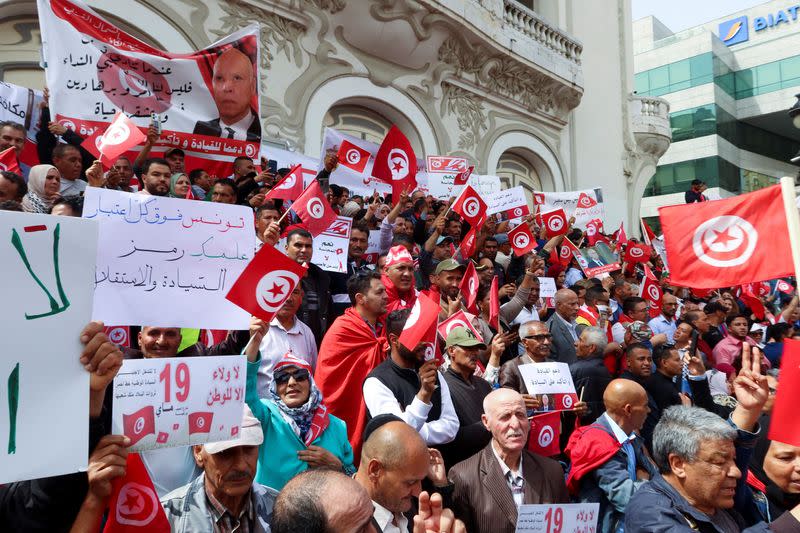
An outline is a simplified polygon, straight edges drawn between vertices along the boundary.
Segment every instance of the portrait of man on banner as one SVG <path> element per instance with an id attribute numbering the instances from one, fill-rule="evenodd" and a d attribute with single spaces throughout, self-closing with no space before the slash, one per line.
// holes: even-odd
<path id="1" fill-rule="evenodd" d="M 605 243 L 599 243 L 592 247 L 582 248 L 579 256 L 576 252 L 576 258 L 581 268 L 588 277 L 592 277 L 598 274 L 615 270 L 620 268 L 619 261 L 616 256 Z"/>
<path id="2" fill-rule="evenodd" d="M 256 45 L 254 36 L 248 36 L 238 41 L 204 51 L 205 67 L 211 67 L 211 93 L 217 108 L 218 116 L 207 121 L 199 120 L 195 125 L 193 133 L 197 134 L 244 141 L 261 142 L 261 126 L 258 114 L 258 82 Z"/>

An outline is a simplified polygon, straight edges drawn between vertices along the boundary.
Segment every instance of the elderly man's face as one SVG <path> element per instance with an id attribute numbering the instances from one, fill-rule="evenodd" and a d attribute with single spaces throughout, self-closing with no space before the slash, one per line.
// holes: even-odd
<path id="1" fill-rule="evenodd" d="M 132 167 L 130 161 L 126 158 L 120 158 L 113 164 L 113 169 L 119 174 L 120 178 L 120 182 L 126 187 L 133 176 L 133 172 Z"/>
<path id="2" fill-rule="evenodd" d="M 301 285 L 298 284 L 283 305 L 278 311 L 276 315 L 279 319 L 286 319 L 295 316 L 302 302 L 303 296 L 303 291 Z"/>
<path id="3" fill-rule="evenodd" d="M 255 90 L 255 81 L 251 61 L 243 52 L 232 49 L 223 53 L 214 65 L 213 74 L 213 96 L 218 109 L 221 120 L 227 124 L 233 124 L 243 119 L 250 111 L 250 102 Z"/>
<path id="4" fill-rule="evenodd" d="M 550 349 L 552 337 L 547 327 L 543 322 L 535 325 L 529 329 L 527 336 L 522 339 L 523 344 L 527 352 L 532 359 L 542 361 L 550 355 Z"/>
<path id="5" fill-rule="evenodd" d="M 556 311 L 563 317 L 569 320 L 574 320 L 577 316 L 579 306 L 578 297 L 574 292 L 570 291 L 570 293 L 559 299 L 556 303 Z"/>
<path id="6" fill-rule="evenodd" d="M 504 451 L 517 452 L 525 447 L 530 427 L 525 406 L 521 399 L 517 400 L 505 399 L 497 402 L 483 417 L 484 424 L 492 434 L 493 438 Z"/>
<path id="7" fill-rule="evenodd" d="M 733 508 L 734 502 L 734 497 L 737 480 L 741 477 L 741 472 L 735 464 L 735 451 L 734 444 L 729 440 L 707 439 L 701 441 L 697 458 L 693 463 L 685 462 L 670 454 L 670 465 L 673 474 L 681 480 L 688 500 L 698 509 L 707 514 L 712 515 L 716 510 Z"/>
<path id="8" fill-rule="evenodd" d="M 576 352 L 577 357 L 588 357 L 593 353 L 595 349 L 595 345 L 589 342 L 586 331 L 584 331 L 578 338 L 575 342 Z"/>
<path id="9" fill-rule="evenodd" d="M 406 291 L 411 289 L 413 282 L 413 264 L 409 263 L 397 263 L 385 269 L 385 273 L 394 284 L 399 291 Z"/>
<path id="10" fill-rule="evenodd" d="M 139 344 L 143 353 L 145 358 L 151 358 L 172 357 L 176 356 L 179 347 L 182 339 L 180 328 L 168 328 L 144 326 L 138 335 Z"/>
<path id="11" fill-rule="evenodd" d="M 251 488 L 256 471 L 258 456 L 258 446 L 237 446 L 227 449 L 215 454 L 210 454 L 201 446 L 194 446 L 194 454 L 196 463 L 204 470 L 205 476 L 206 489 L 214 495 L 216 499 L 229 500 L 235 500 L 246 495 Z"/>
<path id="12" fill-rule="evenodd" d="M 369 234 L 359 229 L 353 229 L 351 232 L 348 255 L 351 259 L 357 261 L 362 258 L 368 246 L 368 242 Z"/>
<path id="13" fill-rule="evenodd" d="M 267 228 L 272 222 L 277 222 L 280 218 L 280 214 L 277 210 L 271 209 L 264 209 L 260 211 L 257 221 L 256 219 L 256 233 L 259 238 L 263 238 L 264 232 Z"/>
<path id="14" fill-rule="evenodd" d="M 392 469 L 383 468 L 378 471 L 375 489 L 375 498 L 388 510 L 394 513 L 401 513 L 409 511 L 412 506 L 413 498 L 417 497 L 421 490 L 421 482 L 427 475 L 430 462 L 429 456 L 426 449 L 426 453 L 416 453 L 407 458 L 407 460 L 396 468 Z"/>

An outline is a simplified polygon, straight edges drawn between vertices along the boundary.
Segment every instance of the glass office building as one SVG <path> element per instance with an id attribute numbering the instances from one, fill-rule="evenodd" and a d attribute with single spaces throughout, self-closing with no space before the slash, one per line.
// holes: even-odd
<path id="1" fill-rule="evenodd" d="M 669 101 L 672 143 L 662 158 L 643 195 L 641 215 L 650 220 L 657 216 L 657 207 L 684 202 L 683 195 L 693 179 L 701 179 L 709 185 L 708 195 L 714 199 L 752 191 L 776 183 L 781 176 L 798 174 L 798 167 L 789 161 L 800 152 L 800 130 L 794 128 L 787 112 L 800 88 L 800 8 L 781 1 L 771 1 L 674 34 L 656 18 L 648 17 L 635 21 L 633 31 L 635 89 L 638 95 L 661 97 Z"/>

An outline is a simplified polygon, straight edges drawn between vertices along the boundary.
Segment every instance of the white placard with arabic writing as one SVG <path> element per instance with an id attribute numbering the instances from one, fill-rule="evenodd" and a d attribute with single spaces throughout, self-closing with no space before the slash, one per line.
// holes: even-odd
<path id="1" fill-rule="evenodd" d="M 249 317 L 247 312 L 225 299 L 225 295 L 254 255 L 255 235 L 252 211 L 248 207 L 122 192 L 89 187 L 86 191 L 83 217 L 99 221 L 99 242 L 95 273 L 95 294 L 93 318 L 111 324 L 150 325 L 215 329 L 247 329 Z"/>
<path id="2" fill-rule="evenodd" d="M 181 446 L 236 439 L 239 435 L 245 397 L 246 363 L 244 355 L 229 356 L 164 358 L 125 360 L 114 382 L 112 433 L 126 435 L 132 440 L 131 451 L 138 451 Z"/>
<path id="3" fill-rule="evenodd" d="M 468 163 L 465 158 L 445 156 L 427 156 L 426 161 L 428 194 L 439 200 L 447 200 L 451 197 L 457 196 L 463 188 L 463 185 L 455 185 L 454 181 L 457 174 L 467 169 Z"/>
<path id="4" fill-rule="evenodd" d="M 550 362 L 532 363 L 519 365 L 520 373 L 530 394 L 536 396 L 542 406 L 538 409 L 542 411 L 572 409 L 578 398 L 575 392 L 575 388 L 569 368 L 568 363 Z"/>
<path id="5" fill-rule="evenodd" d="M 96 252 L 98 227 L 96 223 L 78 218 L 0 211 L 0 255 L 3 259 L 3 274 L 0 278 L 0 319 L 2 326 L 0 337 L 0 484 L 76 472 L 86 467 L 88 455 L 88 426 L 89 374 L 79 362 L 82 347 L 78 336 L 91 317 L 94 259 Z"/>
<path id="6" fill-rule="evenodd" d="M 599 503 L 577 503 L 575 504 L 523 504 L 519 509 L 515 533 L 596 533 L 599 510 Z"/>
<path id="7" fill-rule="evenodd" d="M 522 186 L 517 186 L 489 194 L 483 197 L 487 204 L 487 214 L 490 215 L 507 211 L 512 211 L 516 208 L 524 208 L 529 204 Z M 527 213 L 519 213 L 520 216 Z"/>
<path id="8" fill-rule="evenodd" d="M 313 239 L 313 253 L 311 262 L 315 264 L 324 270 L 332 272 L 347 273 L 347 264 L 350 234 L 352 226 L 352 217 L 338 216 L 329 228 Z"/>
<path id="9" fill-rule="evenodd" d="M 560 208 L 564 209 L 567 217 L 575 216 L 575 222 L 573 227 L 586 228 L 586 223 L 594 219 L 604 220 L 604 209 L 602 189 L 598 188 L 574 191 L 558 192 L 538 192 L 534 194 L 539 204 L 539 212 L 547 212 Z M 578 201 L 582 194 L 588 196 L 590 200 L 597 203 L 587 208 L 578 208 Z"/>
<path id="10" fill-rule="evenodd" d="M 540 284 L 540 298 L 554 298 L 557 291 L 556 283 L 554 278 L 544 277 L 538 277 Z"/>

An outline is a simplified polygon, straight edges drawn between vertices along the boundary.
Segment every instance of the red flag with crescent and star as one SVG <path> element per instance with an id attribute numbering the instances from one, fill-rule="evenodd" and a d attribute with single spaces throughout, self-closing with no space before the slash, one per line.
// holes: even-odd
<path id="1" fill-rule="evenodd" d="M 781 279 L 777 281 L 776 286 L 776 290 L 789 295 L 793 294 L 795 288 L 791 284 L 786 281 Z"/>
<path id="2" fill-rule="evenodd" d="M 151 479 L 139 454 L 130 452 L 127 457 L 125 476 L 113 479 L 107 522 L 103 531 L 105 533 L 135 533 L 139 532 L 154 533 L 169 533 L 171 529 L 165 513 Z"/>
<path id="3" fill-rule="evenodd" d="M 639 243 L 629 242 L 626 248 L 624 256 L 624 261 L 630 264 L 639 262 L 643 263 L 649 261 L 651 254 L 651 247 L 643 243 Z"/>
<path id="4" fill-rule="evenodd" d="M 467 310 L 473 313 L 477 314 L 477 296 L 480 280 L 474 265 L 474 262 L 470 260 L 467 264 L 460 286 L 460 290 L 465 300 Z"/>
<path id="5" fill-rule="evenodd" d="M 466 185 L 452 206 L 452 210 L 457 213 L 468 223 L 473 227 L 478 226 L 484 222 L 486 218 L 487 205 L 478 192 L 470 185 Z"/>
<path id="6" fill-rule="evenodd" d="M 366 167 L 370 157 L 370 152 L 344 139 L 343 139 L 341 144 L 337 153 L 338 163 L 359 173 L 363 173 Z"/>
<path id="7" fill-rule="evenodd" d="M 489 323 L 495 330 L 499 332 L 499 317 L 500 313 L 499 290 L 499 284 L 498 277 L 496 274 L 491 282 L 490 291 L 490 300 Z"/>
<path id="8" fill-rule="evenodd" d="M 715 288 L 732 286 L 789 276 L 794 274 L 790 247 L 776 242 L 776 238 L 789 235 L 780 184 L 723 200 L 658 208 L 667 254 L 670 259 L 670 278 L 673 285 L 700 288 Z"/>
<path id="9" fill-rule="evenodd" d="M 519 257 L 535 249 L 537 245 L 537 241 L 534 237 L 527 223 L 521 223 L 508 233 L 508 238 L 513 250 L 514 254 Z"/>
<path id="10" fill-rule="evenodd" d="M 558 208 L 558 209 L 547 212 L 541 214 L 541 220 L 547 231 L 548 237 L 553 237 L 565 234 L 569 231 L 569 226 L 567 222 L 567 217 L 563 208 Z"/>
<path id="11" fill-rule="evenodd" d="M 325 197 L 317 180 L 313 180 L 311 183 L 294 202 L 291 207 L 294 212 L 299 216 L 310 233 L 315 237 L 328 229 L 338 216 Z"/>
<path id="12" fill-rule="evenodd" d="M 438 318 L 440 308 L 439 304 L 428 297 L 423 293 L 419 293 L 416 299 L 402 331 L 398 339 L 401 344 L 409 350 L 414 351 L 419 344 L 429 335 Z"/>
<path id="13" fill-rule="evenodd" d="M 13 147 L 12 147 L 0 152 L 0 170 L 3 171 L 12 172 L 21 175 L 22 173 L 20 169 L 16 152 Z"/>
<path id="14" fill-rule="evenodd" d="M 103 133 L 97 132 L 85 139 L 81 146 L 97 157 L 105 167 L 109 168 L 126 152 L 144 142 L 147 137 L 125 113 L 118 112 Z"/>
<path id="15" fill-rule="evenodd" d="M 616 243 L 614 250 L 618 252 L 621 250 L 622 245 L 626 244 L 628 241 L 627 235 L 624 229 L 624 224 L 622 221 L 619 228 L 616 233 L 615 238 Z"/>
<path id="16" fill-rule="evenodd" d="M 244 270 L 226 295 L 227 299 L 251 314 L 269 323 L 275 314 L 282 306 L 308 269 L 292 260 L 272 246 L 262 246 Z"/>
<path id="17" fill-rule="evenodd" d="M 293 200 L 299 197 L 302 193 L 304 188 L 303 185 L 302 166 L 298 164 L 292 167 L 288 174 L 269 191 L 266 195 L 266 199 L 278 199 Z"/>
<path id="18" fill-rule="evenodd" d="M 130 414 L 122 414 L 123 428 L 123 434 L 127 436 L 131 442 L 132 446 L 148 435 L 155 433 L 155 413 L 153 405 L 148 405 Z"/>
<path id="19" fill-rule="evenodd" d="M 645 275 L 640 286 L 640 296 L 648 302 L 650 311 L 650 316 L 653 317 L 660 315 L 663 294 L 657 278 L 648 266 L 644 264 L 644 269 Z"/>
<path id="20" fill-rule="evenodd" d="M 560 453 L 561 411 L 553 411 L 553 412 L 542 414 L 535 416 L 531 419 L 531 425 L 528 442 L 527 449 L 532 452 L 545 457 L 551 457 Z"/>
<path id="21" fill-rule="evenodd" d="M 416 188 L 417 160 L 410 143 L 403 133 L 393 124 L 380 146 L 374 160 L 372 172 L 373 177 L 390 184 L 392 188 L 392 197 L 395 202 L 399 199 L 401 192 L 405 189 L 410 192 Z"/>
<path id="22" fill-rule="evenodd" d="M 561 264 L 565 267 L 569 264 L 575 253 L 580 253 L 578 247 L 569 239 L 565 237 L 559 251 L 559 257 Z"/>
<path id="23" fill-rule="evenodd" d="M 457 186 L 466 185 L 474 169 L 474 166 L 470 166 L 469 168 L 457 174 L 454 178 L 454 185 Z"/>
<path id="24" fill-rule="evenodd" d="M 442 338 L 446 340 L 447 336 L 454 327 L 464 327 L 470 330 L 475 334 L 476 338 L 483 342 L 483 338 L 471 323 L 467 315 L 463 310 L 460 310 L 446 320 L 438 324 L 437 331 Z"/>

